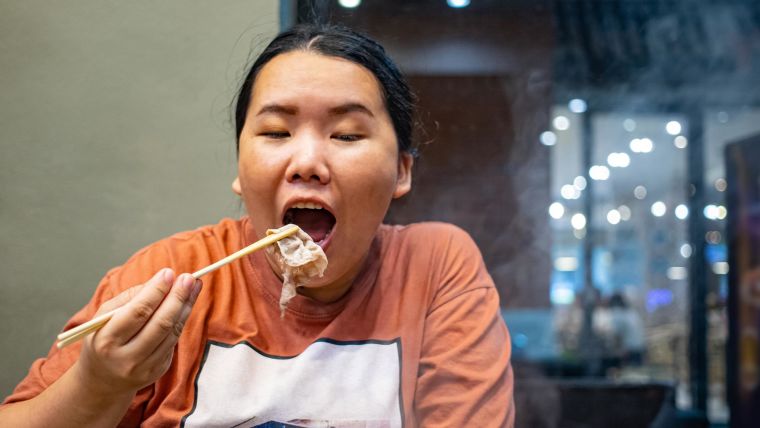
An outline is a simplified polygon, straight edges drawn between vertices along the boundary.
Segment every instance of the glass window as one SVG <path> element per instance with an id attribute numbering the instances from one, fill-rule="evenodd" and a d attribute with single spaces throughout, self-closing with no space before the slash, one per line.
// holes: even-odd
<path id="1" fill-rule="evenodd" d="M 413 197 L 392 207 L 388 222 L 443 220 L 458 224 L 475 237 L 502 297 L 503 312 L 513 340 L 518 426 L 551 426 L 581 422 L 605 426 L 605 412 L 589 408 L 611 409 L 623 401 L 645 427 L 660 413 L 662 427 L 693 421 L 728 422 L 730 409 L 728 397 L 760 390 L 760 344 L 757 329 L 745 334 L 747 346 L 731 345 L 729 331 L 737 315 L 731 300 L 741 286 L 732 280 L 731 202 L 731 161 L 724 154 L 742 139 L 743 169 L 760 162 L 746 146 L 752 137 L 760 145 L 760 4 L 750 1 L 715 2 L 603 1 L 432 1 L 298 2 L 293 21 L 340 22 L 370 33 L 384 44 L 409 78 L 419 97 L 422 155 L 417 163 Z M 737 212 L 736 231 L 744 224 Z M 754 260 L 741 268 L 751 272 Z M 742 361 L 734 372 L 730 361 Z"/>

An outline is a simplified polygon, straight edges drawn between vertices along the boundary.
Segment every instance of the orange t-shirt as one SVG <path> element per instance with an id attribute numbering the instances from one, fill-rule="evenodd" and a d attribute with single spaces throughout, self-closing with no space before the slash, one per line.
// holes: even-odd
<path id="1" fill-rule="evenodd" d="M 512 426 L 514 421 L 513 388 L 508 331 L 500 316 L 498 295 L 474 242 L 463 230 L 443 223 L 422 223 L 405 226 L 380 226 L 372 245 L 367 264 L 348 293 L 335 303 L 323 304 L 300 295 L 291 300 L 283 319 L 278 305 L 281 283 L 260 251 L 204 277 L 204 287 L 185 326 L 169 370 L 161 379 L 138 393 L 120 425 L 175 426 L 269 426 L 268 421 L 287 426 L 383 427 L 448 426 Z M 159 269 L 169 266 L 179 273 L 195 271 L 257 240 L 247 218 L 238 220 L 226 219 L 219 224 L 181 233 L 144 248 L 104 277 L 90 302 L 67 323 L 66 330 L 91 318 L 101 304 L 125 289 L 146 281 Z M 61 376 L 77 359 L 81 344 L 58 350 L 54 345 L 47 357 L 34 362 L 29 373 L 4 403 L 31 399 Z"/>

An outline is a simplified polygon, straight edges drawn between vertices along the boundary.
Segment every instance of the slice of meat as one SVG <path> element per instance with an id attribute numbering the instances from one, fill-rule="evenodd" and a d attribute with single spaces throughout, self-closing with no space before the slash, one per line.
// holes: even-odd
<path id="1" fill-rule="evenodd" d="M 269 246 L 266 250 L 274 254 L 283 275 L 283 287 L 279 303 L 282 318 L 288 303 L 296 294 L 296 288 L 305 285 L 314 278 L 322 277 L 327 267 L 328 262 L 325 254 L 321 247 L 315 243 L 309 235 L 300 229 L 295 234 L 281 239 L 274 245 Z M 271 229 L 267 231 L 267 236 L 276 233 L 289 229 L 295 225 L 289 224 L 277 229 Z"/>

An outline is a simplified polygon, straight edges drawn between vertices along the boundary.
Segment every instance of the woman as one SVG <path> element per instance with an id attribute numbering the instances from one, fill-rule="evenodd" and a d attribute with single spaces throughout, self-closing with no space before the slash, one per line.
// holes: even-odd
<path id="1" fill-rule="evenodd" d="M 105 276 L 91 301 L 64 328 L 71 328 L 102 312 L 122 307 L 106 326 L 79 345 L 57 350 L 34 363 L 28 375 L 0 409 L 0 425 L 131 426 L 143 423 L 149 426 L 267 426 L 271 422 L 293 426 L 512 426 L 514 418 L 508 332 L 499 315 L 498 296 L 477 249 L 467 234 L 451 225 L 423 223 L 403 227 L 380 225 L 391 202 L 411 189 L 413 97 L 399 72 L 379 44 L 346 28 L 299 26 L 277 36 L 252 66 L 238 94 L 236 113 L 239 163 L 233 190 L 242 198 L 249 216 L 173 236 L 144 248 Z M 300 225 L 324 250 L 330 263 L 323 277 L 300 289 L 281 317 L 278 298 L 282 283 L 279 269 L 268 252 L 257 252 L 206 277 L 204 287 L 184 272 L 192 272 L 264 236 L 266 230 L 291 222 Z"/>

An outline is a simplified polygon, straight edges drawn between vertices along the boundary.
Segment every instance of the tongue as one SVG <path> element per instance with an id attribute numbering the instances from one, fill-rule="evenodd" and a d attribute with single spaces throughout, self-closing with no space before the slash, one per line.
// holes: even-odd
<path id="1" fill-rule="evenodd" d="M 301 209 L 292 209 L 292 222 L 296 224 L 302 229 L 316 242 L 323 240 L 329 233 L 334 223 L 334 218 L 330 213 L 325 210 Z"/>

